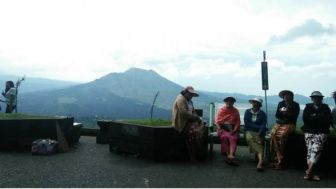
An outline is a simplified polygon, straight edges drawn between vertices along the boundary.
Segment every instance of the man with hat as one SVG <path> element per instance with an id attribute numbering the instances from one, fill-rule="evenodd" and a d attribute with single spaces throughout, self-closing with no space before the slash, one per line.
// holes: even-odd
<path id="1" fill-rule="evenodd" d="M 304 132 L 305 139 L 307 150 L 307 164 L 308 168 L 305 173 L 304 179 L 309 180 L 316 180 L 316 181 L 320 180 L 319 176 L 313 174 L 313 169 L 319 159 L 328 134 L 330 133 L 330 126 L 332 126 L 332 120 L 331 111 L 328 105 L 323 103 L 323 95 L 318 91 L 313 91 L 310 97 L 313 103 L 308 103 L 305 107 L 303 113 L 303 120 L 304 124 L 302 128 Z"/>
<path id="2" fill-rule="evenodd" d="M 284 157 L 284 153 L 287 139 L 289 134 L 296 130 L 296 124 L 297 120 L 300 110 L 299 104 L 293 100 L 294 96 L 293 92 L 288 90 L 284 90 L 279 92 L 279 97 L 283 99 L 283 101 L 279 102 L 277 108 L 276 115 L 276 122 L 271 132 L 271 137 L 270 150 L 272 155 L 276 155 L 277 160 L 274 165 L 274 169 L 283 169 L 283 163 L 282 161 Z"/>
<path id="3" fill-rule="evenodd" d="M 258 97 L 256 97 L 248 101 L 252 104 L 252 108 L 246 110 L 244 116 L 244 123 L 245 137 L 249 147 L 250 147 L 250 152 L 254 153 L 257 158 L 258 162 L 257 167 L 257 171 L 263 171 L 263 150 L 264 152 L 263 140 L 266 132 L 266 128 L 267 118 L 266 114 L 261 108 L 263 100 Z"/>
<path id="4" fill-rule="evenodd" d="M 215 122 L 216 122 L 218 136 L 220 137 L 221 141 L 221 152 L 222 154 L 227 156 L 226 163 L 230 165 L 234 165 L 237 166 L 238 164 L 235 160 L 235 154 L 237 147 L 238 135 L 240 127 L 240 118 L 239 111 L 233 106 L 236 101 L 237 100 L 233 97 L 230 96 L 225 98 L 223 100 L 225 104 L 224 106 L 220 108 L 217 114 Z"/>
<path id="5" fill-rule="evenodd" d="M 202 147 L 204 142 L 207 142 L 205 137 L 206 133 L 206 129 L 203 124 L 202 121 L 195 111 L 192 100 L 193 97 L 198 97 L 199 95 L 192 86 L 186 86 L 180 93 L 176 98 L 173 106 L 172 113 L 172 124 L 175 129 L 178 133 L 179 137 L 186 141 L 190 159 L 194 161 L 200 158 L 204 158 L 204 154 L 201 154 L 202 150 L 204 151 Z M 184 147 L 179 147 L 182 148 Z"/>

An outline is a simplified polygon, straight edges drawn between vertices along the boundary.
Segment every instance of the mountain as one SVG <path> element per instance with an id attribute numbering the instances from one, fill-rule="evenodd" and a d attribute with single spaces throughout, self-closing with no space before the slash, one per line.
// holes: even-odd
<path id="1" fill-rule="evenodd" d="M 22 93 L 26 93 L 40 91 L 51 90 L 64 88 L 72 86 L 79 84 L 78 83 L 66 81 L 53 80 L 49 79 L 36 78 L 26 77 L 24 81 L 22 81 L 20 86 L 19 89 L 20 94 Z M 10 75 L 0 75 L 0 89 L 4 90 L 5 86 L 5 82 L 9 80 L 13 81 L 15 84 L 19 77 Z"/>
<path id="2" fill-rule="evenodd" d="M 19 94 L 18 105 L 19 112 L 31 113 L 49 115 L 72 115 L 79 121 L 85 120 L 106 119 L 136 119 L 149 118 L 151 106 L 153 102 L 155 94 L 159 92 L 155 105 L 153 116 L 155 118 L 161 118 L 170 119 L 172 106 L 176 97 L 184 87 L 170 81 L 151 70 L 145 70 L 136 68 L 132 68 L 122 73 L 111 73 L 93 81 L 83 84 L 78 84 L 74 86 L 69 86 L 65 88 L 27 93 Z M 208 120 L 209 114 L 209 104 L 212 102 L 223 102 L 223 98 L 227 96 L 234 96 L 237 100 L 237 105 L 239 103 L 245 107 L 249 107 L 248 100 L 255 96 L 236 93 L 221 93 L 215 92 L 199 91 L 200 96 L 193 99 L 195 107 L 199 109 L 203 109 L 203 116 L 204 120 Z M 276 95 L 268 97 L 268 115 L 270 121 L 274 121 L 274 116 L 277 104 L 281 99 Z M 311 100 L 309 98 L 295 93 L 295 100 L 303 105 Z"/>
<path id="3" fill-rule="evenodd" d="M 78 119 L 87 118 L 96 118 L 101 119 L 105 118 L 108 119 L 141 118 L 148 117 L 150 108 L 150 105 L 142 103 L 138 101 L 118 96 L 109 92 L 104 88 L 97 86 L 93 86 L 89 84 L 83 84 L 72 87 L 40 93 L 32 93 L 24 95 L 19 99 L 19 111 L 47 115 L 71 115 Z M 155 113 L 156 117 L 166 118 L 168 114 L 167 110 L 156 108 Z"/>
<path id="4" fill-rule="evenodd" d="M 175 99 L 177 94 L 179 94 L 183 88 L 183 87 L 166 79 L 155 72 L 151 70 L 145 70 L 137 68 L 132 68 L 123 73 L 112 73 L 105 76 L 88 84 L 94 86 L 99 86 L 103 88 L 116 95 L 136 100 L 148 104 L 152 104 L 155 95 L 158 91 L 159 94 L 155 104 L 158 107 L 170 110 Z M 200 97 L 194 99 L 194 103 L 197 105 L 202 105 L 207 104 L 213 100 L 219 100 L 219 98 L 208 95 L 200 91 Z"/>
<path id="5" fill-rule="evenodd" d="M 20 112 L 48 115 L 71 115 L 79 120 L 86 119 L 129 119 L 150 118 L 150 109 L 154 99 L 155 94 L 159 92 L 155 105 L 153 116 L 155 118 L 160 118 L 171 119 L 171 108 L 177 95 L 179 94 L 183 87 L 170 81 L 151 70 L 145 70 L 136 68 L 132 68 L 122 73 L 112 73 L 95 80 L 91 82 L 61 89 L 39 92 L 28 93 L 19 95 L 18 104 L 19 113 Z M 220 101 L 220 98 L 207 95 L 200 92 L 200 97 L 194 99 L 195 106 L 204 110 L 205 114 L 208 110 L 209 102 Z"/>

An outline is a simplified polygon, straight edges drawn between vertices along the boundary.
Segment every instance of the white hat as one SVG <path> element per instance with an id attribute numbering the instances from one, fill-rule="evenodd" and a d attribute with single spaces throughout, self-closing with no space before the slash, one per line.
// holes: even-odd
<path id="1" fill-rule="evenodd" d="M 263 101 L 261 98 L 257 97 L 254 98 L 249 100 L 250 104 L 251 103 L 254 101 L 259 102 L 261 105 Z"/>
<path id="2" fill-rule="evenodd" d="M 317 91 L 313 91 L 311 95 L 309 96 L 312 97 L 322 97 L 323 98 L 324 97 L 321 92 Z"/>

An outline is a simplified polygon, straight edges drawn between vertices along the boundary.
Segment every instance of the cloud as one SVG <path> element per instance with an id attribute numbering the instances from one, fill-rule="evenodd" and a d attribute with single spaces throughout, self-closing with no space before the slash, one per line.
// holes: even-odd
<path id="1" fill-rule="evenodd" d="M 288 30 L 288 31 L 285 35 L 279 36 L 273 36 L 269 39 L 271 44 L 282 43 L 290 42 L 298 39 L 304 37 L 314 37 L 326 35 L 332 35 L 336 34 L 336 30 L 334 26 L 334 25 L 331 24 L 327 26 L 323 26 L 321 23 L 314 19 L 308 19 L 301 25 L 292 28 Z"/>

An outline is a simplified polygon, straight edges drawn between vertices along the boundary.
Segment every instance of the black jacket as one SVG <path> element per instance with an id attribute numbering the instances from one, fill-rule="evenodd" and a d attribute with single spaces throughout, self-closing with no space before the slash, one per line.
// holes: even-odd
<path id="1" fill-rule="evenodd" d="M 303 125 L 302 129 L 304 132 L 316 134 L 325 133 L 325 134 L 330 133 L 329 129 L 332 124 L 332 120 L 331 111 L 328 105 L 326 104 L 321 104 L 317 109 L 315 108 L 313 103 L 309 103 L 311 104 L 306 104 L 306 106 L 303 113 L 303 117 L 304 127 Z"/>
<path id="2" fill-rule="evenodd" d="M 287 107 L 284 101 L 280 101 L 282 102 L 279 102 L 276 113 L 276 115 L 275 115 L 277 119 L 276 122 L 280 124 L 296 124 L 297 119 L 300 111 L 300 108 L 298 103 L 294 101 L 290 104 Z M 281 111 L 282 108 L 286 107 L 286 111 Z"/>

